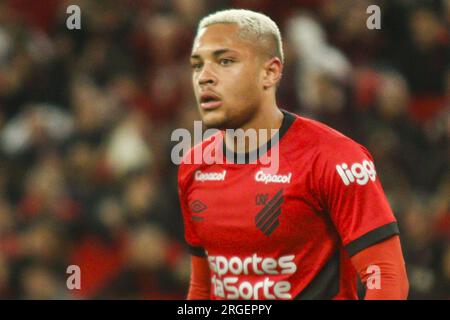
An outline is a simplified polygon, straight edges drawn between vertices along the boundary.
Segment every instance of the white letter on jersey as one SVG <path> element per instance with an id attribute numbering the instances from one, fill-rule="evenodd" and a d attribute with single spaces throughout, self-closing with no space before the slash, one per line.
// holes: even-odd
<path id="1" fill-rule="evenodd" d="M 373 183 L 376 179 L 376 171 L 373 162 L 365 160 L 361 163 L 353 163 L 350 167 L 345 163 L 339 164 L 341 165 L 336 165 L 336 169 L 343 182 L 347 186 L 356 181 L 357 185 L 366 185 L 370 179 Z"/>

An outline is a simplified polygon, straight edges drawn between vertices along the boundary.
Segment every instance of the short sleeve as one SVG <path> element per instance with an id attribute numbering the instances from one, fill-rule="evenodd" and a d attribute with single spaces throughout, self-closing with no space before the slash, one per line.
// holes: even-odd
<path id="1" fill-rule="evenodd" d="M 397 222 L 386 197 L 378 177 L 373 159 L 369 152 L 363 146 L 351 141 L 344 141 L 320 154 L 319 168 L 320 172 L 319 189 L 322 200 L 339 235 L 345 248 L 351 256 L 370 246 L 399 233 Z"/>

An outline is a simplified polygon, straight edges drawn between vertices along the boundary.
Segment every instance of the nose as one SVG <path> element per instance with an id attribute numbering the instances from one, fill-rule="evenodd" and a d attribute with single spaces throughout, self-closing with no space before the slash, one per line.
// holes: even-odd
<path id="1" fill-rule="evenodd" d="M 211 69 L 211 67 L 209 67 L 207 63 L 205 63 L 198 77 L 198 82 L 200 86 L 209 85 L 215 85 L 217 82 L 217 78 L 214 74 Z"/>

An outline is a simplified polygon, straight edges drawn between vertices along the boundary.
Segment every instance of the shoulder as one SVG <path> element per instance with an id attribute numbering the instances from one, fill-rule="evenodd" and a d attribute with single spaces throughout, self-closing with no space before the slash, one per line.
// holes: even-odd
<path id="1" fill-rule="evenodd" d="M 362 176 L 361 169 L 373 175 L 375 171 L 375 167 L 373 159 L 369 151 L 363 146 L 354 140 L 340 132 L 318 121 L 299 116 L 297 116 L 292 126 L 283 149 L 283 155 L 294 167 L 309 171 L 314 181 L 318 181 L 322 179 L 334 179 L 340 176 L 340 168 L 353 170 L 355 176 Z"/>
<path id="2" fill-rule="evenodd" d="M 292 136 L 296 138 L 295 140 L 303 145 L 308 146 L 311 151 L 317 156 L 324 158 L 338 158 L 353 154 L 369 154 L 368 150 L 362 145 L 351 138 L 323 123 L 319 121 L 296 115 L 296 120 L 293 125 L 293 129 Z"/>
<path id="3" fill-rule="evenodd" d="M 221 146 L 222 136 L 220 130 L 209 137 L 198 143 L 191 148 L 184 154 L 180 164 L 178 168 L 178 179 L 179 187 L 182 187 L 188 183 L 192 178 L 194 174 L 197 170 L 201 170 L 209 166 L 209 165 L 204 162 L 205 151 L 212 148 L 216 148 L 220 143 Z"/>

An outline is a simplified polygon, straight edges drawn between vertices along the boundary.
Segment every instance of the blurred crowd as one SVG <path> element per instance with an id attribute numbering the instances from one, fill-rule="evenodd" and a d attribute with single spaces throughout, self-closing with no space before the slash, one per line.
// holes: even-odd
<path id="1" fill-rule="evenodd" d="M 450 106 L 450 1 L 295 0 L 291 1 L 252 0 L 39 0 L 0 0 L 0 299 L 184 299 L 189 279 L 189 257 L 183 239 L 183 226 L 177 196 L 177 166 L 172 163 L 170 133 L 177 128 L 193 129 L 193 121 L 198 119 L 192 88 L 188 57 L 198 21 L 205 14 L 229 7 L 248 8 L 266 13 L 276 21 L 283 33 L 286 62 L 278 97 L 280 107 L 326 123 L 366 146 L 375 158 L 378 173 L 399 222 L 410 285 L 410 299 L 450 299 L 450 172 L 449 168 Z M 371 3 L 381 6 L 381 30 L 368 30 L 366 9 Z M 81 8 L 81 30 L 68 30 L 66 7 L 75 3 Z M 81 290 L 67 290 L 67 268 L 77 264 L 81 270 Z"/>

